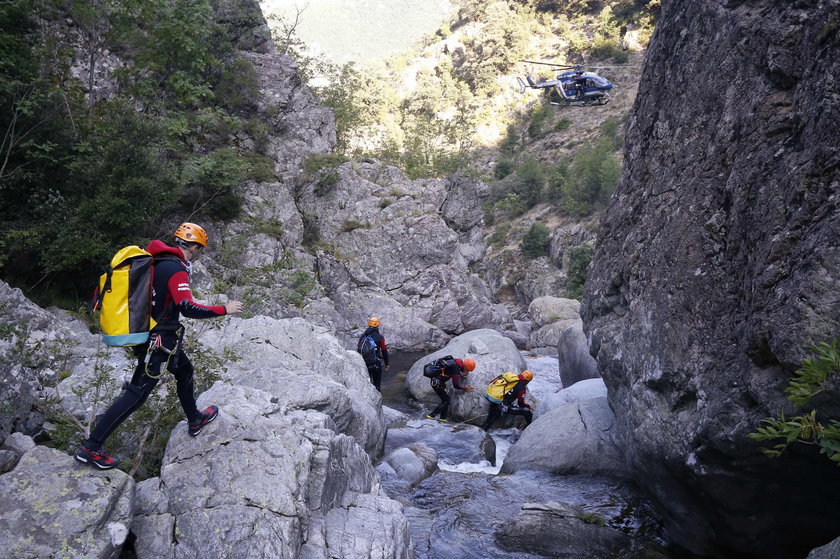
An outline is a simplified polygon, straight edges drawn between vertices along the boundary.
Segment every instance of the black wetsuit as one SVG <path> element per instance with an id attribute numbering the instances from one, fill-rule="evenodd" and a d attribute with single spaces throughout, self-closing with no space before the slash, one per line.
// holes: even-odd
<path id="1" fill-rule="evenodd" d="M 428 416 L 433 417 L 438 416 L 442 419 L 447 419 L 451 400 L 447 389 L 446 382 L 451 379 L 454 389 L 464 390 L 467 388 L 462 383 L 462 375 L 463 369 L 455 362 L 445 363 L 441 358 L 426 365 L 423 370 L 432 369 L 441 373 L 431 379 L 431 387 L 442 401 Z"/>
<path id="2" fill-rule="evenodd" d="M 505 394 L 502 403 L 490 403 L 487 417 L 482 426 L 483 430 L 488 431 L 492 426 L 495 421 L 503 415 L 519 415 L 524 417 L 526 422 L 526 426 L 532 422 L 533 417 L 531 409 L 526 407 L 524 399 L 527 386 L 527 382 L 520 380 L 512 389 Z M 518 406 L 511 406 L 516 399 Z"/>
<path id="3" fill-rule="evenodd" d="M 378 360 L 375 364 L 366 366 L 372 383 L 378 391 L 381 391 L 381 383 L 383 367 L 389 366 L 389 358 L 388 349 L 384 338 L 379 331 L 377 327 L 368 327 L 360 337 L 357 346 L 357 351 L 361 352 L 361 339 L 367 336 L 371 336 L 377 347 L 377 354 Z"/>
<path id="4" fill-rule="evenodd" d="M 194 301 L 190 290 L 188 269 L 179 249 L 171 247 L 160 241 L 153 241 L 146 249 L 155 256 L 152 314 L 157 324 L 146 344 L 133 348 L 138 360 L 131 382 L 125 385 L 124 390 L 99 419 L 89 438 L 82 443 L 90 450 L 99 450 L 110 434 L 127 418 L 146 401 L 158 382 L 164 365 L 175 376 L 177 395 L 188 421 L 194 423 L 200 416 L 194 394 L 194 368 L 189 358 L 182 348 L 181 340 L 183 329 L 179 321 L 180 315 L 196 319 L 217 317 L 225 314 L 225 306 L 204 306 Z M 162 349 L 151 351 L 147 367 L 146 360 L 149 345 L 157 340 L 158 336 Z"/>

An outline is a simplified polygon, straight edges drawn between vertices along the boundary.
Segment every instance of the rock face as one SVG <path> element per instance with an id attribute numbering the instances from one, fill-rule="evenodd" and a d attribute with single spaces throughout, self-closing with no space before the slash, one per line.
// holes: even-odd
<path id="1" fill-rule="evenodd" d="M 837 289 L 840 276 L 840 134 L 840 38 L 836 24 L 839 5 L 836 0 L 817 0 L 786 5 L 767 0 L 753 1 L 663 2 L 633 113 L 627 127 L 625 173 L 602 222 L 596 254 L 590 271 L 581 315 L 605 383 L 623 445 L 640 486 L 649 488 L 664 514 L 670 536 L 694 552 L 717 556 L 796 557 L 840 534 L 840 518 L 833 509 L 840 498 L 836 467 L 814 452 L 793 448 L 780 459 L 769 460 L 745 437 L 765 417 L 790 409 L 782 392 L 808 344 L 833 337 L 840 329 Z"/>
<path id="2" fill-rule="evenodd" d="M 401 505 L 386 497 L 370 459 L 383 450 L 385 431 L 381 416 L 381 396 L 370 383 L 361 356 L 346 350 L 325 330 L 299 318 L 280 320 L 257 316 L 247 320 L 232 319 L 202 334 L 202 341 L 222 351 L 239 355 L 236 361 L 228 365 L 223 379 L 199 397 L 199 409 L 215 402 L 220 408 L 220 417 L 196 438 L 188 437 L 183 423 L 172 432 L 159 477 L 139 483 L 133 528 L 138 557 L 230 557 L 244 549 L 259 557 L 409 557 L 410 533 Z M 377 531 L 363 527 L 376 525 Z"/>
<path id="3" fill-rule="evenodd" d="M 495 538 L 504 549 L 514 552 L 527 552 L 549 557 L 563 558 L 594 557 L 606 559 L 617 559 L 630 556 L 631 540 L 626 534 L 614 528 L 599 525 L 595 520 L 596 515 L 588 514 L 580 507 L 567 503 L 553 501 L 544 504 L 534 503 L 524 503 L 520 512 L 512 521 L 501 526 L 495 533 Z"/>
<path id="4" fill-rule="evenodd" d="M 44 385 L 53 385 L 61 373 L 92 367 L 99 344 L 82 322 L 59 310 L 52 311 L 43 309 L 27 299 L 19 289 L 15 289 L 0 280 L 0 365 L 0 444 L 11 432 L 16 431 L 35 436 L 39 434 L 44 418 L 35 408 L 35 404 L 44 397 Z"/>
<path id="5" fill-rule="evenodd" d="M 561 474 L 589 473 L 596 474 L 621 475 L 623 468 L 623 457 L 612 439 L 612 432 L 615 419 L 604 396 L 565 404 L 542 415 L 526 428 L 520 438 L 510 449 L 501 468 L 501 474 L 509 474 L 523 469 L 545 471 Z"/>
<path id="6" fill-rule="evenodd" d="M 41 446 L 35 446 L 25 453 L 15 470 L 0 477 L 0 559 L 32 559 L 48 557 L 116 558 L 131 526 L 131 515 L 135 484 L 133 479 L 119 470 L 100 472 L 73 462 L 73 458 L 57 450 Z"/>

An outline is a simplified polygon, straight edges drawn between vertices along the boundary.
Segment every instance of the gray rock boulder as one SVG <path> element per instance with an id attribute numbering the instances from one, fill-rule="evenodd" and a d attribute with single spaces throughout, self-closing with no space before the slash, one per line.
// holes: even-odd
<path id="1" fill-rule="evenodd" d="M 202 334 L 202 341 L 218 351 L 228 351 L 238 356 L 238 360 L 228 366 L 224 377 L 232 383 L 255 388 L 271 394 L 289 410 L 318 410 L 330 416 L 338 431 L 352 437 L 372 456 L 380 455 L 384 442 L 385 429 L 381 413 L 381 396 L 370 382 L 364 362 L 358 353 L 346 350 L 331 333 L 300 318 L 278 320 L 262 316 L 245 320 L 232 319 Z"/>
<path id="2" fill-rule="evenodd" d="M 214 558 L 233 557 L 246 548 L 256 557 L 328 557 L 333 544 L 341 548 L 344 557 L 367 557 L 376 552 L 389 557 L 407 557 L 410 544 L 409 530 L 399 505 L 380 492 L 378 478 L 364 449 L 351 438 L 338 432 L 332 418 L 316 410 L 289 410 L 280 398 L 260 389 L 218 382 L 198 399 L 200 407 L 212 402 L 220 403 L 220 416 L 196 438 L 189 437 L 183 428 L 173 431 L 163 461 L 160 478 L 144 481 L 138 489 L 134 529 L 138 558 L 199 555 Z M 365 525 L 381 526 L 382 530 L 364 531 L 364 539 L 351 531 Z"/>
<path id="3" fill-rule="evenodd" d="M 96 559 L 117 558 L 130 528 L 135 484 L 133 479 L 119 470 L 101 472 L 78 464 L 69 456 L 57 450 L 41 446 L 35 446 L 25 453 L 13 471 L 0 476 L 0 559 L 36 559 L 61 556 Z"/>
<path id="4" fill-rule="evenodd" d="M 582 380 L 600 377 L 596 360 L 590 355 L 588 342 L 583 330 L 583 321 L 579 318 L 561 332 L 557 347 L 560 375 L 564 387 L 569 387 Z"/>
<path id="5" fill-rule="evenodd" d="M 438 454 L 434 449 L 420 443 L 411 443 L 407 446 L 399 448 L 388 454 L 385 458 L 376 468 L 385 483 L 392 479 L 399 480 L 403 486 L 408 489 L 430 476 L 437 470 Z"/>
<path id="6" fill-rule="evenodd" d="M 525 552 L 550 557 L 570 559 L 585 557 L 604 559 L 619 559 L 630 556 L 632 545 L 632 539 L 620 530 L 599 524 L 597 515 L 587 512 L 580 507 L 567 503 L 549 502 L 544 504 L 524 503 L 520 512 L 510 523 L 506 523 L 494 533 L 494 537 L 503 549 L 513 552 Z"/>
<path id="7" fill-rule="evenodd" d="M 544 396 L 538 399 L 537 410 L 539 416 L 564 404 L 597 398 L 606 398 L 608 394 L 606 386 L 601 378 L 597 378 L 580 381 L 569 387 Z"/>
<path id="8" fill-rule="evenodd" d="M 564 474 L 585 473 L 619 475 L 624 475 L 623 457 L 612 436 L 614 417 L 606 398 L 595 398 L 563 405 L 542 415 L 523 431 L 522 435 L 509 450 L 500 473 L 513 473 L 520 470 L 533 470 Z"/>
<path id="9" fill-rule="evenodd" d="M 785 387 L 810 344 L 835 338 L 840 329 L 837 287 L 840 280 L 840 167 L 840 97 L 835 76 L 840 75 L 836 28 L 825 24 L 836 19 L 837 1 L 819 0 L 805 4 L 783 4 L 766 0 L 750 3 L 713 0 L 663 3 L 640 82 L 637 101 L 626 128 L 624 174 L 600 224 L 598 248 L 589 270 L 581 315 L 616 415 L 616 429 L 639 485 L 650 488 L 664 515 L 667 531 L 675 542 L 700 555 L 784 558 L 805 556 L 811 548 L 840 534 L 840 520 L 835 503 L 840 502 L 837 467 L 811 448 L 795 446 L 777 461 L 762 455 L 762 446 L 745 438 L 768 416 L 799 414 L 786 400 Z"/>
<path id="10" fill-rule="evenodd" d="M 472 425 L 452 422 L 440 422 L 436 420 L 423 419 L 409 421 L 404 425 L 389 429 L 385 452 L 389 454 L 396 452 L 401 448 L 410 447 L 415 444 L 417 440 L 424 440 L 423 444 L 436 452 L 439 463 L 451 466 L 463 463 L 478 464 L 485 461 L 494 465 L 495 461 L 496 448 L 493 439 L 482 430 Z"/>
<path id="11" fill-rule="evenodd" d="M 814 549 L 809 553 L 806 559 L 836 559 L 840 558 L 840 538 L 833 540 L 825 545 Z"/>
<path id="12" fill-rule="evenodd" d="M 72 371 L 84 363 L 92 363 L 99 344 L 97 338 L 90 334 L 86 325 L 79 320 L 60 310 L 53 311 L 42 309 L 27 299 L 19 289 L 15 289 L 0 280 L 0 322 L 3 326 L 0 332 L 0 361 L 3 365 L 0 369 L 0 441 L 15 430 L 34 436 L 40 431 L 44 419 L 33 406 L 51 393 L 45 388 L 55 383 L 61 374 Z"/>
<path id="13" fill-rule="evenodd" d="M 532 321 L 532 329 L 528 341 L 528 348 L 553 353 L 557 350 L 560 339 L 562 333 L 579 319 L 580 301 L 548 296 L 543 296 L 533 300 L 527 309 Z"/>

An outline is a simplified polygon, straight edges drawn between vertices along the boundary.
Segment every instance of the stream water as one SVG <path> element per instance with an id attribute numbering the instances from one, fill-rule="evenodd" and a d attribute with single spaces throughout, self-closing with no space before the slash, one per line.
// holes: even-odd
<path id="1" fill-rule="evenodd" d="M 664 552 L 660 526 L 651 508 L 638 492 L 624 482 L 582 475 L 565 476 L 536 472 L 518 472 L 512 475 L 499 475 L 498 471 L 509 448 L 519 437 L 520 431 L 514 428 L 491 431 L 497 450 L 495 466 L 459 441 L 470 426 L 435 421 L 424 418 L 430 407 L 411 400 L 404 390 L 405 377 L 412 364 L 424 354 L 396 353 L 391 360 L 391 369 L 384 375 L 382 388 L 383 404 L 406 415 L 390 425 L 386 442 L 385 456 L 397 448 L 417 441 L 439 452 L 438 471 L 412 488 L 383 476 L 383 486 L 391 498 L 402 502 L 411 525 L 415 556 L 419 559 L 469 559 L 528 559 L 545 556 L 500 549 L 495 541 L 494 532 L 517 515 L 523 503 L 544 503 L 555 501 L 574 504 L 605 519 L 608 525 L 639 537 L 640 548 L 658 548 L 657 557 L 675 559 L 676 555 Z"/>

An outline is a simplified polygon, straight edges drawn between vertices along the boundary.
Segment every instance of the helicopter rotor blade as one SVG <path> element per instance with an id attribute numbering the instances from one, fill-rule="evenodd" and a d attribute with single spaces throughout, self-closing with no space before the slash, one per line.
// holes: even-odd
<path id="1" fill-rule="evenodd" d="M 523 62 L 530 63 L 549 66 L 556 67 L 573 69 L 577 66 L 573 65 L 563 64 L 545 62 L 537 61 L 525 60 L 520 61 Z"/>

